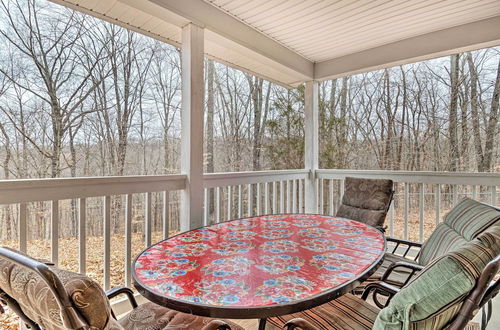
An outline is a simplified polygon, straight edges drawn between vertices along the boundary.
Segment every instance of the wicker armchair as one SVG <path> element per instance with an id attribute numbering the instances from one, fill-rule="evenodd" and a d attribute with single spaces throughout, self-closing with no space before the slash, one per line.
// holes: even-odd
<path id="1" fill-rule="evenodd" d="M 342 202 L 335 216 L 356 220 L 382 229 L 393 197 L 393 181 L 384 179 L 373 179 L 345 177 L 345 188 Z"/>
<path id="2" fill-rule="evenodd" d="M 58 269 L 51 264 L 38 261 L 16 251 L 6 248 L 0 248 L 0 301 L 14 311 L 30 329 L 101 329 L 105 330 L 144 329 L 201 329 L 205 330 L 226 329 L 242 329 L 240 327 L 228 322 L 181 313 L 149 302 L 138 306 L 131 289 L 124 287 L 115 288 L 105 293 L 99 285 L 86 276 Z M 108 300 L 119 295 L 125 295 L 129 300 L 133 310 L 124 317 L 117 321 Z"/>
<path id="3" fill-rule="evenodd" d="M 401 289 L 384 282 L 375 282 L 367 285 L 361 297 L 350 294 L 345 295 L 328 303 L 303 312 L 272 318 L 268 320 L 271 325 L 278 328 L 311 330 L 322 329 L 433 329 L 479 329 L 478 324 L 470 321 L 479 310 L 488 304 L 491 312 L 491 299 L 497 295 L 500 289 L 500 279 L 493 280 L 500 270 L 500 226 L 495 226 L 472 241 L 436 259 L 428 265 L 408 284 Z M 381 310 L 365 300 L 372 293 L 382 293 L 390 297 Z M 490 317 L 483 315 L 483 327 Z"/>

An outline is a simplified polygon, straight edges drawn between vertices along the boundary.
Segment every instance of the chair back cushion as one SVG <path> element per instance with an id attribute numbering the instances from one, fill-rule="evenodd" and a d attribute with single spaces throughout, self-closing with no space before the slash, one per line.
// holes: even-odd
<path id="1" fill-rule="evenodd" d="M 345 177 L 345 189 L 341 205 L 338 210 L 336 216 L 355 220 L 366 223 L 373 226 L 383 226 L 389 206 L 392 199 L 393 185 L 393 180 L 377 179 L 370 179 Z"/>
<path id="2" fill-rule="evenodd" d="M 448 325 L 458 312 L 464 299 L 470 293 L 486 264 L 500 254 L 500 226 L 493 226 L 473 240 L 465 243 L 461 246 L 434 260 L 425 267 L 420 274 L 404 287 L 392 299 L 386 308 L 382 309 L 378 315 L 374 325 L 374 329 L 440 329 Z"/>
<path id="3" fill-rule="evenodd" d="M 53 294 L 50 290 L 45 281 L 36 273 L 24 267 L 16 265 L 12 262 L 8 260 L 0 258 L 0 288 L 11 297 L 17 301 L 23 311 L 28 317 L 39 325 L 42 329 L 57 330 L 64 328 L 60 315 L 60 310 Z M 102 288 L 95 282 L 89 278 L 83 275 L 63 270 L 50 266 L 53 272 L 59 277 L 77 310 L 90 326 L 90 329 L 108 329 L 111 324 L 111 308 L 108 300 Z"/>
<path id="4" fill-rule="evenodd" d="M 468 198 L 464 198 L 451 210 L 445 215 L 443 223 L 439 224 L 429 238 L 422 247 L 418 261 L 422 265 L 426 265 L 435 258 L 443 255 L 452 249 L 458 247 L 467 242 L 472 240 L 480 233 L 492 225 L 500 220 L 500 210 L 492 206 L 484 204 Z"/>

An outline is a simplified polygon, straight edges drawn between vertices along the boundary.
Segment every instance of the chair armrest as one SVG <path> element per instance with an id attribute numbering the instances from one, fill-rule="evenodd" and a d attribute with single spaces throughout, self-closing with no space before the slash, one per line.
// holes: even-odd
<path id="1" fill-rule="evenodd" d="M 388 237 L 386 237 L 386 241 L 396 243 L 394 248 L 393 249 L 390 253 L 395 254 L 395 253 L 400 246 L 401 246 L 406 249 L 403 255 L 406 259 L 406 257 L 411 248 L 417 248 L 420 250 L 423 244 L 419 242 L 415 242 L 407 240 Z M 418 252 L 417 254 L 413 260 L 416 260 L 419 254 Z"/>
<path id="2" fill-rule="evenodd" d="M 398 243 L 404 245 L 408 245 L 414 247 L 422 247 L 423 244 L 419 242 L 417 242 L 401 239 L 389 237 L 386 237 L 386 240 L 392 242 Z"/>
<path id="3" fill-rule="evenodd" d="M 384 273 L 381 278 L 381 281 L 386 281 L 389 277 L 391 273 L 399 268 L 407 269 L 411 270 L 406 280 L 402 283 L 401 287 L 407 284 L 409 281 L 417 271 L 420 271 L 425 267 L 420 265 L 408 262 L 402 261 L 398 261 L 389 265 L 389 266 Z"/>
<path id="4" fill-rule="evenodd" d="M 211 320 L 207 325 L 202 328 L 202 330 L 231 330 L 231 327 L 225 322 L 221 320 Z"/>
<path id="5" fill-rule="evenodd" d="M 108 299 L 111 299 L 118 296 L 122 294 L 125 294 L 134 309 L 138 306 L 138 304 L 136 300 L 133 292 L 130 288 L 121 286 L 119 286 L 106 291 L 106 295 Z"/>
<path id="6" fill-rule="evenodd" d="M 398 288 L 385 282 L 379 281 L 368 284 L 365 288 L 361 297 L 361 299 L 366 300 L 371 292 L 373 291 L 373 301 L 379 308 L 383 308 L 389 303 L 393 296 L 399 292 L 401 288 Z M 388 297 L 388 298 L 385 304 L 379 302 L 376 295 L 377 293 L 381 293 L 383 295 Z"/>
<path id="7" fill-rule="evenodd" d="M 284 329 L 288 330 L 292 330 L 298 328 L 305 330 L 319 330 L 311 324 L 311 323 L 304 319 L 300 318 L 294 318 L 286 323 L 284 327 Z"/>

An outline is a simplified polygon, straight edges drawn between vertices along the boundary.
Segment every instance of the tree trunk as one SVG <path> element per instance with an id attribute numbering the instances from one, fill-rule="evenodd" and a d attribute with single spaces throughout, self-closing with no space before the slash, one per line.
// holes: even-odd
<path id="1" fill-rule="evenodd" d="M 457 132 L 457 109 L 458 103 L 459 81 L 459 55 L 455 54 L 450 57 L 450 69 L 451 89 L 450 98 L 449 121 L 449 139 L 450 146 L 450 171 L 457 171 L 459 162 L 459 150 Z"/>
<path id="2" fill-rule="evenodd" d="M 470 92 L 471 112 L 471 116 L 473 135 L 473 142 L 474 144 L 477 168 L 479 172 L 484 172 L 484 156 L 482 146 L 482 141 L 480 131 L 480 127 L 478 109 L 477 81 L 477 73 L 473 61 L 471 53 L 467 53 L 467 61 L 469 69 L 470 79 Z"/>
<path id="3" fill-rule="evenodd" d="M 494 152 L 495 140 L 498 131 L 499 111 L 500 87 L 500 60 L 497 69 L 497 74 L 495 82 L 495 86 L 492 97 L 491 104 L 490 112 L 486 132 L 486 141 L 484 151 L 484 171 L 491 171 L 493 168 L 493 156 Z"/>

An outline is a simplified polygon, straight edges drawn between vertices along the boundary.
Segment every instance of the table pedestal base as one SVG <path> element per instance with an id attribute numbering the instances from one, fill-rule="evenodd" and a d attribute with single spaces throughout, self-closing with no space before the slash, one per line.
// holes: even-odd
<path id="1" fill-rule="evenodd" d="M 263 319 L 259 319 L 259 325 L 258 329 L 261 330 L 265 330 L 266 324 L 266 318 L 261 318 Z"/>

